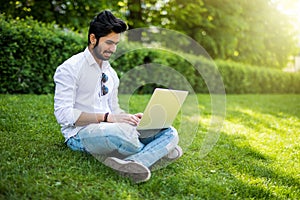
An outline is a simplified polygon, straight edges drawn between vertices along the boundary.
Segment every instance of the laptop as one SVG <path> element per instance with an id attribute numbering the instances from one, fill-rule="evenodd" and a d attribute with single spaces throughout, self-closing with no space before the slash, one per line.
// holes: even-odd
<path id="1" fill-rule="evenodd" d="M 170 127 L 175 119 L 188 94 L 188 91 L 176 90 L 156 88 L 153 93 L 144 111 L 143 116 L 140 121 L 140 122 L 137 126 L 137 130 L 140 134 L 139 138 L 146 138 L 151 137 L 163 130 Z"/>

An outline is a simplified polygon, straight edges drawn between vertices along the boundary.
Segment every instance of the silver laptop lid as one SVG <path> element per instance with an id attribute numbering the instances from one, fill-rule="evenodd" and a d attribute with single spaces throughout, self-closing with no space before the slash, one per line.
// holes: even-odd
<path id="1" fill-rule="evenodd" d="M 188 94 L 188 91 L 174 90 L 168 89 L 156 88 L 147 105 L 143 114 L 143 116 L 138 126 L 137 125 L 137 130 L 161 129 L 170 127 L 175 119 L 178 113 Z"/>

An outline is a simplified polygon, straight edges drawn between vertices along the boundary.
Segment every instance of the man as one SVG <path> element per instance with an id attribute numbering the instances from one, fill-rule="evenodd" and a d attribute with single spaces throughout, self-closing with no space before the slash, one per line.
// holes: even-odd
<path id="1" fill-rule="evenodd" d="M 124 21 L 115 17 L 110 11 L 103 11 L 94 18 L 90 24 L 88 36 L 88 47 L 82 52 L 71 57 L 58 67 L 54 76 L 54 81 L 56 85 L 54 101 L 55 116 L 61 126 L 61 130 L 65 138 L 65 143 L 73 150 L 77 150 L 86 152 L 96 155 L 101 155 L 105 156 L 104 164 L 120 172 L 137 183 L 146 181 L 151 177 L 150 167 L 159 160 L 164 157 L 170 160 L 179 158 L 182 154 L 182 150 L 178 145 L 178 135 L 176 130 L 172 127 L 162 131 L 152 138 L 140 139 L 136 127 L 142 117 L 142 113 L 133 114 L 129 114 L 120 109 L 118 102 L 118 92 L 119 80 L 115 71 L 110 65 L 108 61 L 111 56 L 116 50 L 117 45 L 120 40 L 121 33 L 127 30 L 127 26 Z M 116 151 L 118 156 L 111 156 Z"/>

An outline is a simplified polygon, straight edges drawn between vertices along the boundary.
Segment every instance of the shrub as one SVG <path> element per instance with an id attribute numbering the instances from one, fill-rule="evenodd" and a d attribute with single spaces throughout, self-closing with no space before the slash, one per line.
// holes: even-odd
<path id="1" fill-rule="evenodd" d="M 200 93 L 218 93 L 220 88 L 220 74 L 227 94 L 261 93 L 300 93 L 300 73 L 289 73 L 274 69 L 252 66 L 240 63 L 236 63 L 231 61 L 218 60 L 214 61 L 205 59 L 205 58 L 181 54 L 181 56 L 164 50 L 142 48 L 136 51 L 130 51 L 133 44 L 123 44 L 121 48 L 121 52 L 125 52 L 128 48 L 128 52 L 112 62 L 112 66 L 118 71 L 120 77 L 133 68 L 145 64 L 144 59 L 146 58 L 153 63 L 155 63 L 171 67 L 184 76 L 192 86 L 195 92 Z M 138 76 L 128 76 L 128 78 L 123 80 L 127 86 L 134 81 L 141 83 L 147 78 L 143 77 L 143 73 Z M 150 84 L 140 88 L 139 93 L 146 93 L 153 90 L 153 87 L 159 86 L 154 84 Z M 152 74 L 160 75 L 160 73 L 153 73 Z M 163 79 L 168 77 L 160 77 Z M 161 73 L 162 74 L 166 75 L 166 73 Z M 155 79 L 157 77 L 151 77 Z M 180 85 L 178 82 L 176 85 Z"/>
<path id="2" fill-rule="evenodd" d="M 242 94 L 243 93 L 300 93 L 300 73 L 289 73 L 274 69 L 265 68 L 252 66 L 248 66 L 244 64 L 237 63 L 226 61 L 220 61 L 219 59 L 216 63 L 222 76 L 225 86 L 227 94 L 228 93 Z"/>
<path id="3" fill-rule="evenodd" d="M 184 83 L 181 78 L 176 79 L 171 72 L 161 71 L 166 69 L 155 68 L 155 73 L 151 73 L 158 77 L 147 77 L 148 75 L 144 73 L 128 75 L 128 71 L 136 67 L 149 63 L 170 67 L 183 76 L 197 93 L 219 92 L 220 84 L 224 83 L 226 93 L 233 93 L 237 94 L 248 93 L 300 93 L 300 73 L 288 73 L 277 70 L 266 68 L 250 66 L 244 64 L 227 61 L 218 60 L 213 62 L 200 57 L 158 49 L 147 48 L 140 46 L 140 49 L 136 48 L 137 43 L 121 43 L 118 48 L 118 53 L 111 61 L 112 66 L 115 68 L 124 86 L 122 92 L 132 92 L 131 88 L 125 86 L 131 85 L 133 80 L 141 85 L 136 91 L 138 93 L 151 93 L 154 87 L 160 86 L 164 86 L 163 82 L 169 82 L 178 87 Z M 54 89 L 53 77 L 55 70 L 64 60 L 81 51 L 86 47 L 85 38 L 87 38 L 73 32 L 56 28 L 54 24 L 46 24 L 35 21 L 30 18 L 18 20 L 7 19 L 2 15 L 0 15 L 0 68 L 1 72 L 0 85 L 0 93 L 33 93 L 38 94 L 49 93 L 53 93 Z M 161 82 L 143 83 L 149 78 L 160 81 Z M 219 74 L 222 76 L 223 83 L 219 81 Z"/>
<path id="4" fill-rule="evenodd" d="M 118 73 L 122 79 L 120 88 L 122 93 L 129 93 L 135 90 L 135 86 L 139 87 L 135 91 L 138 93 L 151 93 L 155 87 L 164 87 L 168 86 L 175 89 L 187 89 L 183 83 L 188 82 L 192 87 L 196 81 L 195 70 L 192 65 L 183 58 L 165 50 L 148 48 L 143 48 L 138 44 L 131 43 L 129 44 L 123 44 L 118 48 L 122 55 L 112 60 L 111 64 Z M 131 49 L 137 49 L 132 51 Z"/>
<path id="5" fill-rule="evenodd" d="M 46 93 L 50 93 L 54 91 L 53 75 L 56 67 L 60 64 L 72 54 L 76 53 L 82 50 L 84 46 L 83 39 L 78 35 L 74 33 L 64 31 L 55 27 L 54 24 L 46 24 L 35 21 L 30 18 L 18 20 L 7 19 L 2 15 L 0 15 L 0 29 L 1 33 L 0 38 L 0 66 L 2 73 L 0 82 L 1 86 L 0 93 L 34 93 L 39 94 Z"/>

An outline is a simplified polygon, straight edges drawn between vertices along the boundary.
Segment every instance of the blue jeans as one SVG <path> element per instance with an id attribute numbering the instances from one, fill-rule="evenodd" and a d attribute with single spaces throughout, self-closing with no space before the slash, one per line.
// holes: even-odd
<path id="1" fill-rule="evenodd" d="M 79 131 L 77 135 L 68 139 L 66 144 L 73 150 L 85 151 L 99 158 L 105 159 L 105 157 L 109 156 L 113 153 L 117 153 L 121 157 L 126 160 L 132 160 L 141 163 L 146 166 L 149 167 L 166 155 L 175 148 L 179 141 L 178 134 L 175 128 L 171 127 L 163 130 L 153 137 L 143 139 L 139 139 L 139 134 L 136 129 L 136 127 L 123 123 L 102 123 L 96 124 L 91 124 Z"/>

